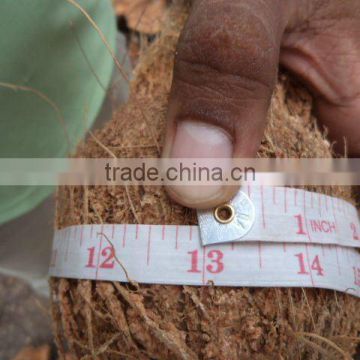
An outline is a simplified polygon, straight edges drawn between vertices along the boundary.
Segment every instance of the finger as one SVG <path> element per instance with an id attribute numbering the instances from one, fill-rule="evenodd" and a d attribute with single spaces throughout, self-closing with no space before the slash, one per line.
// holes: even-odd
<path id="1" fill-rule="evenodd" d="M 333 71 L 330 65 L 319 60 L 322 58 L 326 59 L 331 58 L 333 63 L 336 62 L 342 63 L 342 59 L 337 60 L 335 55 L 330 56 L 323 54 L 319 54 L 318 60 L 314 61 L 311 57 L 317 58 L 316 52 L 309 58 L 305 59 L 301 56 L 299 50 L 294 53 L 288 50 L 281 52 L 280 62 L 301 79 L 314 95 L 315 105 L 314 111 L 317 118 L 324 127 L 329 138 L 333 143 L 333 148 L 335 152 L 341 155 L 356 156 L 360 156 L 360 96 L 358 95 L 360 90 L 360 62 L 356 67 L 349 63 L 338 71 Z M 352 76 L 357 72 L 358 76 Z"/>
<path id="2" fill-rule="evenodd" d="M 315 111 L 318 119 L 326 127 L 330 139 L 334 141 L 334 149 L 342 155 L 346 153 L 353 156 L 360 156 L 360 44 L 358 40 L 360 35 L 360 4 L 356 2 L 330 1 L 315 0 L 310 2 L 310 6 L 303 6 L 302 15 L 299 16 L 299 5 L 294 13 L 292 29 L 288 30 L 283 38 L 280 59 L 281 64 L 303 80 L 306 86 L 312 91 L 315 101 Z"/>
<path id="3" fill-rule="evenodd" d="M 210 157 L 217 158 L 252 157 L 256 154 L 262 137 L 271 96 L 277 76 L 280 43 L 285 21 L 284 3 L 280 1 L 241 0 L 237 1 L 206 0 L 194 2 L 190 16 L 179 41 L 175 62 L 174 74 L 167 117 L 168 124 L 163 157 L 180 158 L 197 158 Z M 168 186 L 167 190 L 171 197 L 185 206 L 196 208 L 204 208 L 217 205 L 230 199 L 238 188 L 220 185 L 218 186 Z"/>

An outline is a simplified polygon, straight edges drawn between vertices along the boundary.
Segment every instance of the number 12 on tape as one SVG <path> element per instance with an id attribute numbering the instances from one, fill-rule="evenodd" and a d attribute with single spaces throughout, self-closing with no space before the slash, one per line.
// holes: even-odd
<path id="1" fill-rule="evenodd" d="M 125 268 L 131 280 L 142 283 L 185 285 L 202 285 L 213 284 L 218 286 L 271 287 L 311 287 L 333 289 L 360 297 L 360 256 L 355 248 L 318 244 L 271 243 L 257 242 L 201 246 L 198 226 L 148 225 L 112 225 L 90 225 L 74 226 L 56 231 L 53 248 L 53 254 L 49 275 L 56 277 L 118 281 L 128 281 L 123 269 Z"/>

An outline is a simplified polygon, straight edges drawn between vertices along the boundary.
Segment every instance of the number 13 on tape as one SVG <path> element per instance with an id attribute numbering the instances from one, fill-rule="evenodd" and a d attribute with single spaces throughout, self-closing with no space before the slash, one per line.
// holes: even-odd
<path id="1" fill-rule="evenodd" d="M 53 254 L 50 269 L 50 276 L 84 279 L 119 281 L 128 281 L 123 268 L 125 268 L 130 279 L 140 283 L 184 285 L 202 285 L 213 284 L 217 286 L 272 287 L 311 287 L 333 289 L 360 297 L 360 257 L 356 248 L 337 245 L 251 242 L 219 244 L 208 246 L 201 246 L 199 230 L 198 226 L 152 225 L 109 225 L 90 225 L 72 226 L 55 232 Z"/>

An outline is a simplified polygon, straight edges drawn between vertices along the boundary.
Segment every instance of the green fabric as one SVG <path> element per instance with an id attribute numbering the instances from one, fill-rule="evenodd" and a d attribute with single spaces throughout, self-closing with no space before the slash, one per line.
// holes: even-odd
<path id="1" fill-rule="evenodd" d="M 99 35 L 80 11 L 65 0 L 0 0 L 0 83 L 10 83 L 15 85 L 29 87 L 47 96 L 60 111 L 72 144 L 72 150 L 93 122 L 99 111 L 105 95 L 105 89 L 110 82 L 113 66 L 113 61 Z M 54 108 L 37 94 L 30 91 L 7 89 L 3 84 L 0 88 L 0 157 L 25 158 L 66 157 L 69 152 L 69 148 L 61 121 Z M 54 190 L 50 187 L 29 186 L 25 187 L 0 187 L 0 224 L 27 212 L 33 208 Z M 111 47 L 115 47 L 116 28 L 115 17 L 113 13 L 110 0 L 78 0 L 77 2 L 89 13 L 104 33 Z"/>

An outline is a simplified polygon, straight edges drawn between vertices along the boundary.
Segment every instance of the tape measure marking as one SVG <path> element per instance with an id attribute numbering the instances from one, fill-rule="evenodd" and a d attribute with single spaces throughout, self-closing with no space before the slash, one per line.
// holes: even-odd
<path id="1" fill-rule="evenodd" d="M 127 281 L 124 271 L 116 259 L 125 267 L 131 279 L 140 283 L 176 284 L 181 285 L 205 285 L 210 282 L 220 286 L 313 287 L 333 289 L 360 296 L 360 255 L 356 248 L 360 247 L 359 220 L 356 208 L 345 201 L 327 196 L 298 189 L 270 187 L 255 187 L 247 186 L 247 195 L 241 192 L 233 199 L 237 220 L 224 224 L 215 221 L 213 210 L 198 212 L 199 226 L 169 225 L 81 225 L 69 227 L 55 232 L 50 276 L 84 279 Z"/>
<path id="2" fill-rule="evenodd" d="M 123 270 L 116 260 L 117 258 L 128 272 L 130 279 L 140 283 L 186 285 L 204 285 L 211 283 L 220 286 L 269 287 L 311 287 L 332 289 L 348 293 L 360 297 L 360 256 L 355 248 L 328 244 L 305 243 L 301 244 L 287 243 L 288 244 L 262 242 L 221 244 L 201 247 L 199 226 L 153 225 L 110 225 L 86 225 L 72 226 L 55 232 L 50 272 L 51 276 L 68 278 L 119 281 L 128 281 Z"/>
<path id="3" fill-rule="evenodd" d="M 199 224 L 201 232 L 201 237 L 203 245 L 222 243 L 233 241 L 243 242 L 256 241 L 290 243 L 306 243 L 329 244 L 354 247 L 360 247 L 360 237 L 359 232 L 360 226 L 358 212 L 352 204 L 340 199 L 299 189 L 261 186 L 247 186 L 247 196 L 241 191 L 228 203 L 234 207 L 237 215 L 235 221 L 225 224 L 214 221 L 213 210 L 204 210 L 198 211 Z M 245 225 L 241 224 L 242 220 Z"/>

